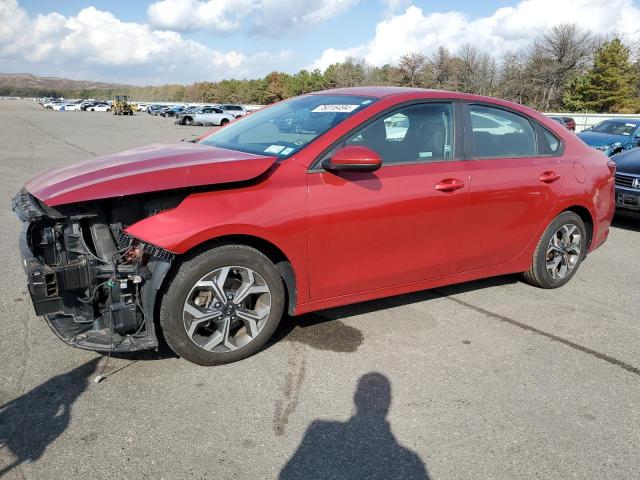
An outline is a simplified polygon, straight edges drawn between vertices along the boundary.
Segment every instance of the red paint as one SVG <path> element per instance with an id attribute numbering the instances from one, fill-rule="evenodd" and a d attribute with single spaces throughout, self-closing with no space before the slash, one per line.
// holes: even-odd
<path id="1" fill-rule="evenodd" d="M 374 87 L 336 90 L 330 93 L 380 97 L 376 101 L 321 136 L 291 158 L 274 164 L 274 159 L 196 145 L 135 150 L 111 157 L 59 170 L 32 181 L 26 188 L 50 205 L 93 198 L 253 178 L 270 169 L 258 182 L 189 195 L 179 206 L 140 221 L 126 229 L 130 234 L 179 254 L 212 239 L 240 235 L 256 237 L 277 246 L 290 261 L 296 276 L 296 314 L 376 298 L 496 275 L 526 271 L 530 267 L 535 246 L 549 222 L 565 209 L 583 208 L 594 222 L 590 252 L 606 240 L 615 205 L 613 179 L 604 154 L 588 147 L 563 126 L 529 108 L 500 100 L 458 93 L 410 89 Z M 562 155 L 524 158 L 478 159 L 464 157 L 442 162 L 386 165 L 373 172 L 331 172 L 309 169 L 323 152 L 345 134 L 382 111 L 403 103 L 425 99 L 482 102 L 510 108 L 539 122 L 565 142 Z M 577 178 L 573 171 L 576 161 L 584 168 L 584 177 Z"/>
<path id="2" fill-rule="evenodd" d="M 188 143 L 169 145 L 153 145 L 105 156 L 49 171 L 31 180 L 25 185 L 28 191 L 42 201 L 51 206 L 178 188 L 233 182 L 252 179 L 265 172 L 276 161 L 274 157 L 260 156 Z"/>
<path id="3" fill-rule="evenodd" d="M 370 171 L 376 170 L 382 166 L 382 160 L 376 152 L 368 148 L 360 146 L 347 146 L 337 150 L 331 157 L 331 165 L 338 168 L 347 166 L 350 167 L 364 167 Z"/>

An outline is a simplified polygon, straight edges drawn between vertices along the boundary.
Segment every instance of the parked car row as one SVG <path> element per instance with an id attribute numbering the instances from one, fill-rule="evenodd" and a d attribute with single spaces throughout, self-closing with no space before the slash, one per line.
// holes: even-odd
<path id="1" fill-rule="evenodd" d="M 92 100 L 74 100 L 54 99 L 48 98 L 50 99 L 41 99 L 39 102 L 44 108 L 59 111 L 111 111 L 111 102 Z"/>
<path id="2" fill-rule="evenodd" d="M 150 105 L 146 106 L 145 111 L 150 115 L 175 118 L 175 123 L 182 125 L 209 125 L 220 126 L 247 115 L 247 111 L 242 105 L 232 104 L 221 104 L 217 105 L 194 106 L 178 105 Z"/>

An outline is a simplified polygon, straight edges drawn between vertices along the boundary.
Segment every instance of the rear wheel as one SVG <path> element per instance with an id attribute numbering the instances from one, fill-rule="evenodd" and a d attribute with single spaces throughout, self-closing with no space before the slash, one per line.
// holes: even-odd
<path id="1" fill-rule="evenodd" d="M 580 217 L 573 212 L 563 212 L 549 225 L 540 240 L 534 254 L 531 269 L 523 275 L 525 280 L 532 285 L 544 288 L 556 288 L 565 284 L 574 276 L 586 254 L 587 242 L 587 231 L 584 223 Z"/>
<path id="2" fill-rule="evenodd" d="M 229 120 L 225 118 L 220 121 L 220 126 L 223 126 L 229 123 Z"/>
<path id="3" fill-rule="evenodd" d="M 272 335 L 280 321 L 284 310 L 285 297 L 283 283 L 274 265 L 265 255 L 250 247 L 239 245 L 229 245 L 215 248 L 200 254 L 182 263 L 170 283 L 162 300 L 160 310 L 160 324 L 167 343 L 178 355 L 192 362 L 202 365 L 217 365 L 241 360 L 257 352 Z"/>

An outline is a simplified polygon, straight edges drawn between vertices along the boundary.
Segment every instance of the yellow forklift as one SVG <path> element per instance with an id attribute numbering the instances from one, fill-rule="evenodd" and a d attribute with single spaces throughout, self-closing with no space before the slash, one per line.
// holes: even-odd
<path id="1" fill-rule="evenodd" d="M 111 109 L 114 115 L 133 115 L 134 110 L 132 105 L 129 101 L 128 95 L 116 95 L 112 105 Z"/>

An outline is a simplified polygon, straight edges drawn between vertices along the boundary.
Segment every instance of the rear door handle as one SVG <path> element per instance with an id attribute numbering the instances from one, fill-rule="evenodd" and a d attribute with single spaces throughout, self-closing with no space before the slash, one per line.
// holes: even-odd
<path id="1" fill-rule="evenodd" d="M 540 181 L 546 183 L 551 183 L 556 181 L 560 179 L 562 177 L 553 171 L 546 171 L 541 174 L 539 178 Z"/>
<path id="2" fill-rule="evenodd" d="M 447 178 L 438 182 L 435 186 L 435 190 L 446 192 L 452 192 L 459 189 L 463 188 L 466 184 L 461 180 L 453 178 Z"/>

